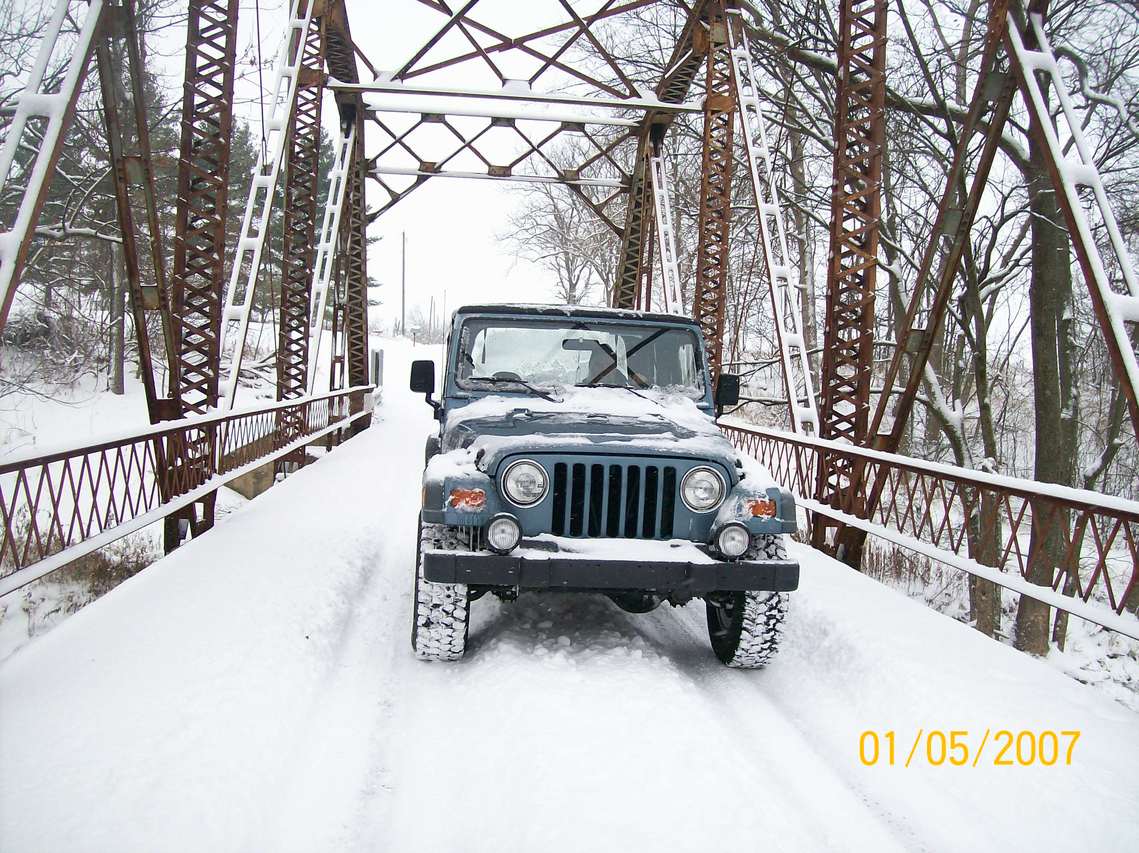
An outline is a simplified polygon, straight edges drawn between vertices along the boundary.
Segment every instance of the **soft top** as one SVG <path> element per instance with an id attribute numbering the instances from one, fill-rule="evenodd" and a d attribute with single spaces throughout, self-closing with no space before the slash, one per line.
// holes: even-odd
<path id="1" fill-rule="evenodd" d="M 601 319 L 610 320 L 645 321 L 687 325 L 697 327 L 696 321 L 688 316 L 660 313 L 654 313 L 631 310 L 567 305 L 514 304 L 465 305 L 456 310 L 456 315 L 481 314 L 492 314 Z"/>

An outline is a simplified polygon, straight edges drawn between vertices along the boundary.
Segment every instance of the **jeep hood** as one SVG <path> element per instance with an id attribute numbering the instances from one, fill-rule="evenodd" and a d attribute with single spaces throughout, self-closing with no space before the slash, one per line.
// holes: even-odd
<path id="1" fill-rule="evenodd" d="M 643 397 L 621 389 L 592 388 L 558 391 L 556 402 L 529 396 L 488 396 L 448 412 L 442 439 L 443 453 L 466 450 L 484 472 L 494 472 L 504 456 L 520 454 L 609 452 L 622 455 L 654 455 L 699 458 L 718 462 L 738 479 L 737 453 L 719 430 L 709 414 L 699 408 L 691 398 L 654 392 L 639 392 Z"/>

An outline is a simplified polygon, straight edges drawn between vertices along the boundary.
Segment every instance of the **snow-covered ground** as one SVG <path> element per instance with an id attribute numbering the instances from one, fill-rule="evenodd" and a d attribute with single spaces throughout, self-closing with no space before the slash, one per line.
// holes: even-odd
<path id="1" fill-rule="evenodd" d="M 593 596 L 526 595 L 510 605 L 484 599 L 473 604 L 470 658 L 453 666 L 415 661 L 408 640 L 421 441 L 432 425 L 429 407 L 402 389 L 409 349 L 388 346 L 385 402 L 372 429 L 237 511 L 227 523 L 144 571 L 0 664 L 0 846 L 6 851 L 343 850 L 488 851 L 777 849 L 814 850 L 1135 849 L 1139 844 L 1139 730 L 1135 713 L 1054 670 L 800 546 L 803 575 L 781 657 L 762 673 L 726 670 L 712 658 L 698 604 L 634 617 Z M 902 765 L 918 730 L 967 730 L 974 749 L 986 730 L 1081 730 L 1069 766 L 993 767 L 993 745 L 976 767 Z M 897 732 L 897 766 L 864 767 L 859 758 L 859 736 L 867 729 Z"/>

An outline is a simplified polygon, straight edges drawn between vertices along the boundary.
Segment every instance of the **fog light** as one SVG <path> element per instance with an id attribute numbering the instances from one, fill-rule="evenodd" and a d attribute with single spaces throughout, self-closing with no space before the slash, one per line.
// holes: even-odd
<path id="1" fill-rule="evenodd" d="M 494 517 L 488 524 L 486 528 L 486 536 L 488 547 L 493 551 L 500 554 L 508 553 L 518 545 L 522 534 L 520 525 L 516 518 L 508 514 L 502 514 Z"/>
<path id="2" fill-rule="evenodd" d="M 716 548 L 725 557 L 729 559 L 737 559 L 749 549 L 751 536 L 749 531 L 742 523 L 732 522 L 721 528 L 716 537 Z"/>

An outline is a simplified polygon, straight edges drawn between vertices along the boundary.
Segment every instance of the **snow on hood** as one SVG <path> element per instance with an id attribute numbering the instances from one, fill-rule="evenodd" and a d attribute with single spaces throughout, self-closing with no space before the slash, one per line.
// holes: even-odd
<path id="1" fill-rule="evenodd" d="M 699 409 L 692 399 L 681 395 L 647 391 L 632 392 L 618 388 L 556 389 L 553 401 L 536 397 L 486 396 L 447 414 L 442 449 L 451 450 L 495 437 L 530 442 L 549 438 L 552 442 L 585 441 L 596 444 L 612 443 L 657 445 L 665 443 L 675 450 L 679 442 L 687 452 L 692 444 L 714 440 L 721 454 L 725 441 L 709 414 Z"/>
<path id="2" fill-rule="evenodd" d="M 694 457 L 718 461 L 737 477 L 744 471 L 749 482 L 774 484 L 762 464 L 746 458 L 738 465 L 739 454 L 723 435 L 712 418 L 689 397 L 655 390 L 637 390 L 636 394 L 620 388 L 570 388 L 553 391 L 554 401 L 534 396 L 487 395 L 447 414 L 442 446 L 447 461 L 439 465 L 456 465 L 468 471 L 476 462 L 484 470 L 492 470 L 505 454 L 520 452 L 582 452 L 601 447 L 616 454 L 641 453 Z"/>

